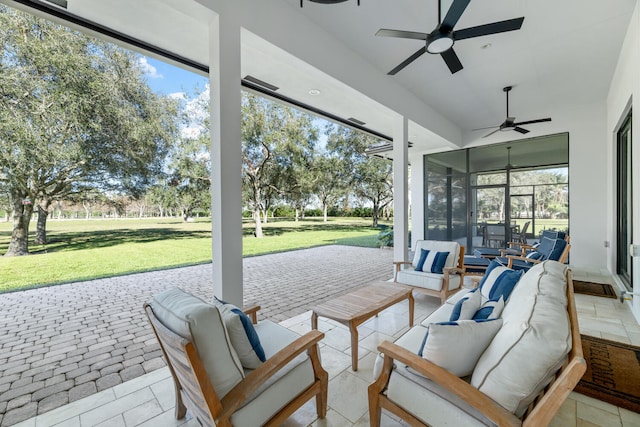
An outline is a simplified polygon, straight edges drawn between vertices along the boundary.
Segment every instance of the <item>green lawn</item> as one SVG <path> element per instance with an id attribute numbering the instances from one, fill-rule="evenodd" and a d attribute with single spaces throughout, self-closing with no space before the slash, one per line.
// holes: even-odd
<path id="1" fill-rule="evenodd" d="M 185 223 L 178 219 L 127 219 L 123 220 L 50 220 L 47 225 L 49 243 L 45 246 L 30 244 L 31 256 L 0 258 L 0 292 L 42 285 L 70 282 L 207 262 L 211 261 L 211 225 L 209 219 Z M 380 229 L 371 227 L 371 219 L 341 218 L 332 218 L 326 225 L 321 219 L 313 218 L 298 222 L 273 220 L 264 225 L 264 239 L 253 238 L 254 228 L 250 222 L 243 225 L 243 251 L 244 257 L 331 244 L 375 247 Z M 0 253 L 5 253 L 11 234 L 11 224 L 2 222 L 0 226 Z"/>

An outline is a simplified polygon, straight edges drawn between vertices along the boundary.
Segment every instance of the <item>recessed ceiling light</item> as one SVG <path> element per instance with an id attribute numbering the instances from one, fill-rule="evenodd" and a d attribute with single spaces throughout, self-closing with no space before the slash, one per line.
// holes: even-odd
<path id="1" fill-rule="evenodd" d="M 313 96 L 316 96 L 320 94 L 321 92 L 320 90 L 316 89 L 310 89 L 308 93 Z"/>
<path id="2" fill-rule="evenodd" d="M 487 49 L 491 47 L 493 45 L 490 43 L 488 43 L 483 45 L 482 44 L 481 49 Z"/>

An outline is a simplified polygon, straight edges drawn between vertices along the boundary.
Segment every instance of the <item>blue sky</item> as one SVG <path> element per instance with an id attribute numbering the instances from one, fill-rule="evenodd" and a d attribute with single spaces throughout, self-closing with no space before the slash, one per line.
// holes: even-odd
<path id="1" fill-rule="evenodd" d="M 143 57 L 141 64 L 149 85 L 153 91 L 159 94 L 167 95 L 180 92 L 193 92 L 194 88 L 198 87 L 200 92 L 208 82 L 208 78 L 202 76 L 193 72 L 165 63 L 149 57 Z"/>

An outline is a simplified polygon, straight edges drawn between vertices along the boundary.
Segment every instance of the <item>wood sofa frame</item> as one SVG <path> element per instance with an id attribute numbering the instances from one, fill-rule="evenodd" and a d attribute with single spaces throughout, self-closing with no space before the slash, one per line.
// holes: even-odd
<path id="1" fill-rule="evenodd" d="M 441 300 L 441 304 L 444 304 L 448 297 L 460 290 L 463 284 L 465 271 L 464 264 L 464 258 L 465 250 L 464 246 L 460 246 L 460 250 L 457 267 L 445 267 L 443 270 L 443 285 L 441 290 L 434 290 L 416 286 L 409 285 L 398 281 L 398 273 L 403 265 L 412 265 L 412 261 L 394 261 L 395 268 L 394 277 L 394 283 L 399 283 L 405 286 L 409 286 L 415 290 L 419 291 L 428 295 L 439 297 Z M 449 290 L 449 282 L 451 274 L 456 274 L 460 276 L 460 287 L 455 289 Z"/>
<path id="2" fill-rule="evenodd" d="M 567 270 L 566 278 L 567 286 L 567 308 L 572 336 L 572 347 L 567 360 L 551 381 L 529 407 L 521 419 L 512 414 L 473 386 L 435 364 L 393 343 L 384 340 L 377 348 L 384 355 L 384 363 L 380 376 L 368 389 L 370 426 L 380 426 L 381 410 L 383 408 L 391 412 L 413 426 L 428 427 L 406 409 L 399 406 L 387 398 L 385 393 L 395 360 L 402 362 L 463 400 L 498 426 L 512 426 L 535 427 L 545 426 L 549 424 L 567 397 L 582 377 L 586 369 L 577 316 L 571 272 Z"/>
<path id="3" fill-rule="evenodd" d="M 191 415 L 199 421 L 200 425 L 226 427 L 231 426 L 231 417 L 236 410 L 241 407 L 254 392 L 288 363 L 306 350 L 312 363 L 315 378 L 314 383 L 292 400 L 263 425 L 267 426 L 279 426 L 307 401 L 315 396 L 317 414 L 319 418 L 325 418 L 327 410 L 328 374 L 321 366 L 317 344 L 324 337 L 323 333 L 316 330 L 307 333 L 288 345 L 251 372 L 220 400 L 212 385 L 192 341 L 181 337 L 166 327 L 155 315 L 149 304 L 144 304 L 144 309 L 153 328 L 174 381 L 176 401 L 175 408 L 175 419 L 184 419 L 188 408 Z M 260 307 L 252 306 L 243 310 L 255 324 L 257 320 L 256 314 Z"/>

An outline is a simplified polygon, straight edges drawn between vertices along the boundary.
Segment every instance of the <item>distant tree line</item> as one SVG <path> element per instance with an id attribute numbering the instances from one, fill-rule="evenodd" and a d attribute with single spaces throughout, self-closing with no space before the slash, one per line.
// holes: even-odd
<path id="1" fill-rule="evenodd" d="M 62 217 L 64 212 L 76 212 L 75 216 L 104 217 L 179 215 L 185 220 L 193 216 L 210 214 L 209 90 L 196 90 L 182 99 L 157 95 L 147 85 L 138 54 L 28 14 L 0 5 L 0 197 L 0 208 L 14 224 L 6 256 L 28 254 L 30 222 L 36 217 L 35 243 L 46 243 L 46 224 L 49 217 Z M 364 155 L 365 148 L 377 140 L 360 132 L 334 125 L 321 128 L 310 115 L 248 93 L 242 93 L 243 199 L 256 224 L 256 237 L 262 237 L 261 225 L 278 206 L 290 206 L 298 219 L 312 203 L 321 206 L 325 220 L 332 207 L 347 211 L 351 206 L 370 206 L 374 225 L 392 200 L 391 164 L 385 160 Z"/>

